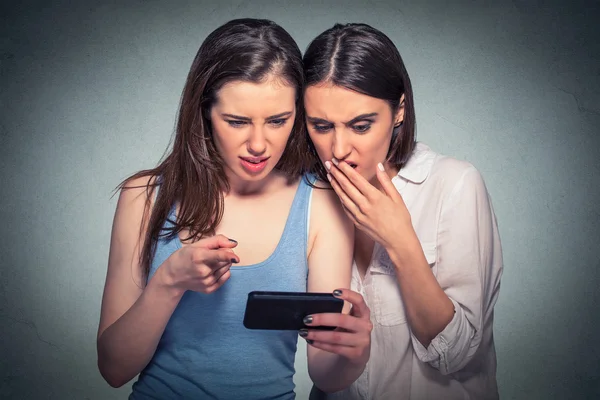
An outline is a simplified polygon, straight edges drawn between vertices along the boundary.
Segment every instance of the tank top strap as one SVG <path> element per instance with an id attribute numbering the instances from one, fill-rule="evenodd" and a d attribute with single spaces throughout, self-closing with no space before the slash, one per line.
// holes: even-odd
<path id="1" fill-rule="evenodd" d="M 308 183 L 310 176 L 303 176 L 300 180 L 296 195 L 291 207 L 288 219 L 288 225 L 290 225 L 294 231 L 301 229 L 305 232 L 308 225 L 309 208 L 312 191 L 312 187 Z"/>

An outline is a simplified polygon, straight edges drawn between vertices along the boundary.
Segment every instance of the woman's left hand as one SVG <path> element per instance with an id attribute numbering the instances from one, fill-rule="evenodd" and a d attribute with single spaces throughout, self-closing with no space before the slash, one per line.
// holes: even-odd
<path id="1" fill-rule="evenodd" d="M 372 185 L 349 165 L 345 162 L 339 162 L 334 159 L 333 163 L 327 160 L 325 165 L 329 173 L 328 177 L 332 187 L 340 199 L 346 213 L 355 225 L 359 229 L 386 248 L 394 244 L 398 238 L 403 236 L 402 233 L 412 228 L 411 218 L 405 203 L 381 164 L 378 165 L 376 176 L 383 190 L 379 190 Z"/>
<path id="2" fill-rule="evenodd" d="M 332 353 L 338 354 L 354 364 L 363 365 L 368 361 L 370 354 L 371 336 L 373 325 L 370 319 L 370 311 L 362 295 L 349 289 L 339 289 L 333 292 L 335 296 L 352 304 L 349 314 L 337 313 L 319 313 L 308 316 L 303 320 L 308 329 L 301 329 L 299 334 L 306 339 L 308 344 L 316 348 Z M 309 329 L 317 326 L 336 326 L 336 330 L 329 330 Z"/>

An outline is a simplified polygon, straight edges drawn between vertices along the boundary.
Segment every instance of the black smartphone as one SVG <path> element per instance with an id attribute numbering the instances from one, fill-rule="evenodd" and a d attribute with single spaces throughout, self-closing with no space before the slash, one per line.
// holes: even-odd
<path id="1" fill-rule="evenodd" d="M 253 291 L 249 293 L 247 301 L 243 323 L 247 329 L 273 330 L 297 330 L 308 327 L 303 322 L 304 316 L 320 313 L 341 313 L 344 301 L 328 293 L 282 292 Z M 310 329 L 334 329 L 337 327 L 323 326 L 315 326 Z"/>

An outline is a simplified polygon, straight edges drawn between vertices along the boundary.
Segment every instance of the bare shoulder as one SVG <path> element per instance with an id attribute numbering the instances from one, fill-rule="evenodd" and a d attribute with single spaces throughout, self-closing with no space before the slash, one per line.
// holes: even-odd
<path id="1" fill-rule="evenodd" d="M 141 177 L 126 181 L 121 190 L 113 220 L 107 272 L 102 304 L 98 336 L 128 310 L 141 294 L 142 290 L 142 273 L 139 258 L 143 242 L 145 226 L 147 222 L 154 191 L 151 185 L 157 180 L 153 177 Z"/>
<path id="2" fill-rule="evenodd" d="M 130 179 L 125 182 L 120 190 L 119 201 L 117 205 L 117 211 L 121 205 L 122 206 L 138 205 L 139 202 L 143 204 L 148 200 L 153 201 L 155 190 L 154 184 L 156 183 L 157 177 L 153 176 L 144 176 Z"/>
<path id="3" fill-rule="evenodd" d="M 352 223 L 345 214 L 340 201 L 338 197 L 335 193 L 328 185 L 318 181 L 312 191 L 312 196 L 310 218 L 310 228 L 309 243 L 313 244 L 322 237 L 331 235 L 339 238 L 346 237 L 352 237 L 354 228 Z"/>
<path id="4" fill-rule="evenodd" d="M 113 222 L 111 241 L 109 265 L 109 270 L 113 265 L 114 257 L 121 259 L 125 253 L 129 257 L 140 252 L 142 243 L 141 239 L 147 224 L 152 206 L 154 201 L 154 196 L 156 189 L 153 185 L 156 181 L 156 177 L 148 176 L 150 177 L 139 177 L 126 181 L 120 192 Z"/>
<path id="5" fill-rule="evenodd" d="M 318 186 L 313 189 L 311 209 L 311 221 L 314 217 L 316 224 L 327 224 L 327 219 L 332 220 L 341 220 L 340 223 L 346 220 L 341 203 L 338 197 L 332 189 L 328 187 L 320 187 Z"/>

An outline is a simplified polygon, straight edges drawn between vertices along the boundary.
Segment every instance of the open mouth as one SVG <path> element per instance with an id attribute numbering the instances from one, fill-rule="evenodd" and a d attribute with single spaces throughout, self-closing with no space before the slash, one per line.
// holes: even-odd
<path id="1" fill-rule="evenodd" d="M 262 159 L 256 158 L 241 158 L 245 161 L 252 164 L 259 164 L 264 161 L 266 160 L 266 158 Z"/>
<path id="2" fill-rule="evenodd" d="M 240 157 L 240 159 L 249 163 L 256 164 L 258 164 L 267 160 L 270 157 Z"/>
<path id="3" fill-rule="evenodd" d="M 267 163 L 268 157 L 239 157 L 241 161 L 242 166 L 249 172 L 254 173 L 261 172 L 265 167 Z"/>

